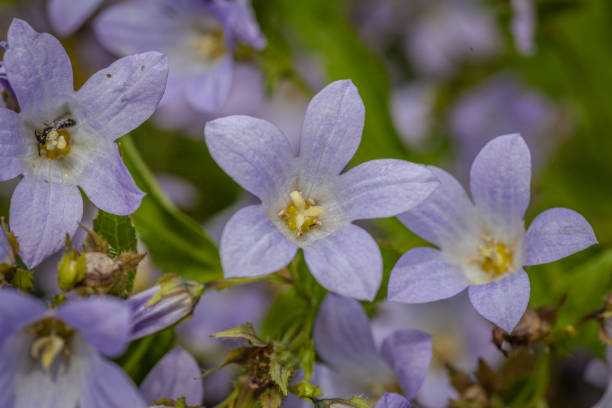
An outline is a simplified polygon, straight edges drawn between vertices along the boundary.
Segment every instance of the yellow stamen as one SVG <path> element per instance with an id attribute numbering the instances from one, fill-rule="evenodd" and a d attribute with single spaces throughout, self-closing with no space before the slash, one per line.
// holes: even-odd
<path id="1" fill-rule="evenodd" d="M 64 339 L 55 335 L 49 335 L 38 339 L 34 342 L 31 348 L 31 356 L 36 359 L 40 358 L 43 369 L 48 370 L 59 353 L 64 349 L 65 345 Z"/>
<path id="2" fill-rule="evenodd" d="M 53 129 L 47 133 L 46 143 L 43 145 L 39 145 L 39 149 L 40 155 L 50 159 L 55 159 L 61 156 L 65 156 L 71 151 L 71 137 L 70 132 L 65 129 L 58 129 L 60 130 Z"/>
<path id="3" fill-rule="evenodd" d="M 502 243 L 487 235 L 483 234 L 481 238 L 484 244 L 477 247 L 478 255 L 468 258 L 468 263 L 479 263 L 483 271 L 487 273 L 487 277 L 489 280 L 515 271 L 513 263 L 514 248 Z"/>
<path id="4" fill-rule="evenodd" d="M 324 213 L 324 208 L 313 205 L 317 203 L 311 198 L 305 200 L 300 190 L 294 190 L 290 194 L 291 203 L 284 209 L 279 211 L 277 215 L 285 220 L 287 227 L 298 236 L 300 236 L 314 228 L 322 225 L 322 222 L 317 218 Z"/>

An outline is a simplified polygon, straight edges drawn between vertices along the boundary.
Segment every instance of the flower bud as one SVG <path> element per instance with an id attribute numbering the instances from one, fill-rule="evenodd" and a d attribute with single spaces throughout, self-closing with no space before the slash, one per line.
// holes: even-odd
<path id="1" fill-rule="evenodd" d="M 86 270 L 86 258 L 84 254 L 80 254 L 75 251 L 70 251 L 63 256 L 59 264 L 58 271 L 58 283 L 60 288 L 66 292 L 71 290 L 84 279 Z"/>

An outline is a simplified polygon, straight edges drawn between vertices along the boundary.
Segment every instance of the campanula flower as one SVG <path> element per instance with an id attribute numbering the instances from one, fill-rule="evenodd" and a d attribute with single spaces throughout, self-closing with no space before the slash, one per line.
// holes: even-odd
<path id="1" fill-rule="evenodd" d="M 605 388 L 605 392 L 601 398 L 592 408 L 607 408 L 612 406 L 612 347 L 608 346 L 606 349 L 606 361 L 604 362 L 598 359 L 591 361 L 586 367 L 584 375 L 586 382 L 599 388 Z"/>
<path id="2" fill-rule="evenodd" d="M 121 160 L 115 140 L 137 127 L 153 113 L 163 93 L 168 68 L 166 58 L 155 51 L 123 58 L 93 75 L 78 91 L 74 91 L 72 69 L 69 58 L 58 40 L 49 34 L 38 34 L 25 21 L 14 19 L 8 33 L 8 48 L 4 55 L 4 65 L 9 82 L 16 95 L 20 109 L 19 113 L 4 108 L 0 109 L 0 181 L 24 175 L 12 196 L 10 210 L 10 225 L 20 244 L 22 258 L 30 269 L 63 246 L 66 234 L 74 235 L 83 214 L 83 202 L 79 187 L 97 207 L 107 212 L 119 215 L 131 214 L 139 207 L 143 194 L 138 188 Z"/>
<path id="3" fill-rule="evenodd" d="M 103 401 L 104 408 L 144 408 L 146 404 L 137 388 L 120 368 L 103 357 L 117 357 L 128 345 L 131 322 L 129 307 L 118 299 L 103 297 L 80 298 L 66 303 L 56 309 L 49 310 L 37 299 L 11 289 L 0 289 L 0 406 L 15 408 L 48 407 L 77 408 L 98 408 Z"/>
<path id="4" fill-rule="evenodd" d="M 535 51 L 534 34 L 537 19 L 536 14 L 535 7 L 532 0 L 512 0 L 513 15 L 511 22 L 511 30 L 514 40 L 516 49 L 524 56 L 529 56 L 533 55 Z"/>
<path id="5" fill-rule="evenodd" d="M 410 402 L 406 398 L 399 394 L 395 393 L 386 393 L 377 403 L 374 408 L 411 408 Z"/>
<path id="6" fill-rule="evenodd" d="M 10 261 L 10 257 L 11 249 L 7 238 L 5 234 L 0 227 L 0 265 L 4 263 L 8 263 Z"/>
<path id="7" fill-rule="evenodd" d="M 91 15 L 100 7 L 104 0 L 81 0 L 77 1 L 71 0 L 48 0 L 47 5 L 47 13 L 49 21 L 56 33 L 62 37 L 70 35 L 80 28 Z"/>
<path id="8" fill-rule="evenodd" d="M 471 303 L 482 316 L 508 332 L 512 331 L 525 311 L 529 300 L 530 286 L 524 267 L 552 262 L 570 255 L 597 243 L 593 230 L 587 221 L 577 212 L 564 208 L 549 209 L 537 216 L 526 231 L 523 217 L 530 200 L 531 159 L 529 149 L 519 134 L 499 136 L 486 144 L 472 164 L 470 179 L 471 200 L 461 186 L 451 175 L 436 167 L 430 167 L 441 183 L 440 187 L 422 204 L 397 217 L 412 231 L 441 249 L 422 247 L 412 249 L 402 256 L 392 270 L 388 288 L 389 300 L 408 303 L 423 303 L 451 297 L 467 288 Z"/>
<path id="9" fill-rule="evenodd" d="M 261 200 L 261 204 L 249 206 L 238 211 L 225 226 L 220 245 L 221 259 L 226 277 L 250 277 L 266 275 L 286 266 L 294 256 L 298 248 L 302 248 L 306 262 L 315 278 L 326 288 L 343 295 L 360 299 L 374 299 L 382 277 L 382 258 L 376 242 L 365 230 L 353 224 L 354 220 L 394 216 L 420 203 L 437 187 L 437 181 L 425 167 L 400 160 L 376 160 L 364 163 L 340 175 L 358 147 L 364 122 L 365 108 L 356 88 L 349 79 L 332 83 L 314 97 L 307 108 L 301 134 L 298 155 L 283 132 L 269 122 L 247 116 L 232 116 L 209 122 L 205 128 L 206 143 L 213 158 L 232 178 Z"/>
<path id="10" fill-rule="evenodd" d="M 397 330 L 386 337 L 379 348 L 376 347 L 368 319 L 361 305 L 355 300 L 330 293 L 322 303 L 315 323 L 314 334 L 315 347 L 318 353 L 331 369 L 325 374 L 319 369 L 316 381 L 326 397 L 349 398 L 353 395 L 360 395 L 372 402 L 383 396 L 385 390 L 392 389 L 400 390 L 409 400 L 414 397 L 423 383 L 432 357 L 432 343 L 430 335 L 418 330 Z"/>
<path id="11" fill-rule="evenodd" d="M 265 41 L 255 21 L 248 2 L 219 0 L 208 1 L 196 0 L 131 0 L 108 7 L 96 20 L 94 27 L 100 41 L 110 51 L 119 55 L 156 50 L 168 55 L 170 67 L 167 89 L 161 104 L 172 103 L 181 103 L 184 98 L 192 107 L 201 112 L 213 112 L 219 109 L 225 101 L 231 88 L 233 71 L 233 51 L 238 40 L 245 42 L 256 48 L 264 48 Z"/>

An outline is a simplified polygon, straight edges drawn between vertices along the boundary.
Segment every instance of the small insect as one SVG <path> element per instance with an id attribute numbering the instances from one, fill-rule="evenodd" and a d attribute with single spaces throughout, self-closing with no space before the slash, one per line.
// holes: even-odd
<path id="1" fill-rule="evenodd" d="M 50 132 L 68 128 L 72 127 L 76 125 L 76 121 L 68 116 L 69 114 L 67 113 L 62 115 L 56 119 L 52 121 L 45 122 L 44 125 L 45 126 L 42 130 L 38 129 L 35 130 L 35 136 L 38 143 L 42 146 L 46 145 L 48 136 Z M 40 150 L 39 155 L 40 157 Z"/>

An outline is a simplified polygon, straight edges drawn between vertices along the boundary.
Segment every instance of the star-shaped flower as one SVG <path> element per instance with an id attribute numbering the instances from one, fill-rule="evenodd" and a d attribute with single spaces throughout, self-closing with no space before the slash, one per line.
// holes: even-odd
<path id="1" fill-rule="evenodd" d="M 38 34 L 25 21 L 14 19 L 8 31 L 8 48 L 4 55 L 4 65 L 8 80 L 18 100 L 20 113 L 0 107 L 0 182 L 24 175 L 12 196 L 10 210 L 10 225 L 20 244 L 20 255 L 30 269 L 62 247 L 66 234 L 74 234 L 82 217 L 83 201 L 78 186 L 97 207 L 107 212 L 120 215 L 130 214 L 139 207 L 143 194 L 137 187 L 121 160 L 115 140 L 137 127 L 152 115 L 163 93 L 168 69 L 166 58 L 155 51 L 123 58 L 93 75 L 78 91 L 74 90 L 72 68 L 67 54 L 57 39 L 48 34 Z"/>
<path id="2" fill-rule="evenodd" d="M 221 258 L 226 277 L 249 277 L 266 275 L 286 266 L 294 256 L 298 248 L 302 248 L 306 262 L 315 278 L 327 289 L 343 295 L 360 299 L 374 299 L 382 277 L 382 258 L 376 242 L 364 229 L 350 223 L 355 220 L 393 216 L 409 209 L 423 201 L 438 185 L 431 172 L 423 166 L 400 160 L 376 160 L 364 163 L 344 173 L 340 174 L 357 149 L 361 138 L 365 109 L 357 90 L 350 80 L 333 82 L 313 98 L 308 107 L 301 132 L 299 154 L 293 150 L 289 141 L 278 128 L 266 121 L 246 116 L 230 116 L 210 122 L 205 127 L 206 143 L 214 159 L 231 177 L 261 200 L 261 204 L 248 206 L 238 211 L 226 225 L 220 242 Z"/>
<path id="3" fill-rule="evenodd" d="M 574 211 L 563 208 L 552 208 L 537 216 L 526 231 L 523 217 L 530 200 L 531 163 L 529 149 L 519 134 L 496 137 L 481 150 L 471 167 L 470 185 L 473 203 L 461 186 L 451 175 L 436 167 L 430 167 L 442 184 L 424 203 L 397 217 L 412 231 L 441 249 L 427 247 L 415 248 L 403 255 L 392 270 L 388 287 L 389 300 L 410 303 L 429 302 L 450 297 L 469 287 L 469 296 L 472 304 L 481 315 L 508 332 L 512 331 L 525 311 L 529 300 L 530 288 L 529 280 L 523 267 L 556 261 L 597 243 L 593 230 L 584 217 Z"/>

